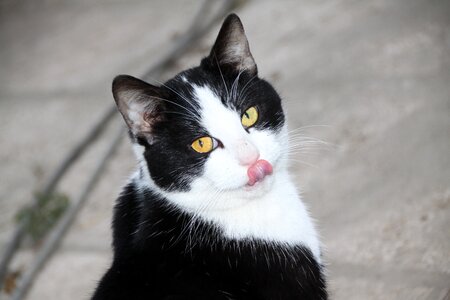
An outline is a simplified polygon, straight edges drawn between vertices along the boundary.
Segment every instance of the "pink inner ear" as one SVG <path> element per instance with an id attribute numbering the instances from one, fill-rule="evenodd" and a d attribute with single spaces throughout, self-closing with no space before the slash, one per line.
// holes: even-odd
<path id="1" fill-rule="evenodd" d="M 252 187 L 256 182 L 260 181 L 267 175 L 268 175 L 272 174 L 273 170 L 273 168 L 271 164 L 267 161 L 262 159 L 257 161 L 254 164 L 248 168 L 247 172 L 249 180 L 247 184 Z"/>
<path id="2" fill-rule="evenodd" d="M 158 122 L 162 121 L 163 119 L 162 115 L 158 112 L 156 108 L 153 110 L 148 112 L 144 112 L 143 117 L 142 115 L 143 121 L 141 125 L 141 130 L 145 132 L 152 132 L 152 127 Z"/>

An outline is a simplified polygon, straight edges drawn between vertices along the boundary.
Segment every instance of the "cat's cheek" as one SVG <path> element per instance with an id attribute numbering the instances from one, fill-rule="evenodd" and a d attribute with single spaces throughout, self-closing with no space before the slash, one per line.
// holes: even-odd
<path id="1" fill-rule="evenodd" d="M 205 171 L 202 176 L 205 179 L 213 183 L 216 188 L 224 190 L 236 189 L 244 187 L 248 183 L 247 168 L 239 165 L 235 159 L 224 150 L 218 149 L 212 153 L 205 164 Z"/>
<path id="2" fill-rule="evenodd" d="M 266 160 L 272 164 L 276 172 L 277 168 L 277 164 L 280 157 L 283 151 L 282 149 L 283 141 L 281 141 L 281 137 L 277 136 L 275 132 L 267 130 L 253 130 L 250 135 L 252 141 L 258 149 L 261 155 L 260 158 Z"/>

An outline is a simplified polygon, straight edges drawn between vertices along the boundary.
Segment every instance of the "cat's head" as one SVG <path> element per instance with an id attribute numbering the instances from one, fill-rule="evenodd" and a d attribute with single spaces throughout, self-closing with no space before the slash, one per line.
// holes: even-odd
<path id="1" fill-rule="evenodd" d="M 117 105 L 129 128 L 141 165 L 140 183 L 154 188 L 172 198 L 183 195 L 178 202 L 186 207 L 205 206 L 203 198 L 212 198 L 227 195 L 228 199 L 250 199 L 269 191 L 273 181 L 285 168 L 282 158 L 286 152 L 287 142 L 285 120 L 280 97 L 268 82 L 258 77 L 257 67 L 250 51 L 247 39 L 240 19 L 233 14 L 227 17 L 223 24 L 216 41 L 209 55 L 201 61 L 199 66 L 182 72 L 160 86 L 154 86 L 133 77 L 123 75 L 116 77 L 113 83 L 113 92 Z M 237 203 L 221 203 L 213 206 L 223 208 Z M 188 195 L 195 195 L 195 200 L 186 200 Z"/>

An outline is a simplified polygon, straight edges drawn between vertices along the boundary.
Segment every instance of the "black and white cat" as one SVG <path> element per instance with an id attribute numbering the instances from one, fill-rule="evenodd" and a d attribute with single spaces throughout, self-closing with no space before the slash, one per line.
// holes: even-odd
<path id="1" fill-rule="evenodd" d="M 161 86 L 154 86 L 133 77 L 123 75 L 116 77 L 113 83 L 113 92 L 116 103 L 130 130 L 130 134 L 139 162 L 139 170 L 133 175 L 117 201 L 113 223 L 113 240 L 114 256 L 112 265 L 99 284 L 92 299 L 327 299 L 319 242 L 314 226 L 288 173 L 286 156 L 288 145 L 287 128 L 280 97 L 269 83 L 257 76 L 257 67 L 251 54 L 241 21 L 236 15 L 232 14 L 226 18 L 209 56 L 202 60 L 200 66 L 181 72 Z"/>

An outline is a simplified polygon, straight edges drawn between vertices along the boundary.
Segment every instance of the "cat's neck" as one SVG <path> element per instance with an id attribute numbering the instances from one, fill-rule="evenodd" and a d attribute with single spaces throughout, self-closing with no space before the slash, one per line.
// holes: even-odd
<path id="1" fill-rule="evenodd" d="M 220 193 L 211 192 L 211 187 L 197 193 L 189 192 L 167 192 L 163 191 L 150 181 L 143 182 L 143 176 L 134 178 L 135 183 L 144 188 L 148 188 L 164 197 L 178 208 L 193 215 L 202 220 L 214 224 L 220 228 L 226 238 L 239 240 L 250 239 L 258 239 L 279 244 L 284 244 L 292 246 L 299 245 L 307 247 L 312 253 L 316 260 L 320 262 L 320 247 L 316 231 L 312 221 L 288 173 L 284 171 L 274 176 L 271 188 L 263 193 L 258 197 L 253 199 L 239 198 L 237 194 L 224 192 Z M 211 203 L 215 203 L 227 201 L 235 204 L 225 208 L 205 207 L 199 209 L 192 209 L 189 204 L 199 201 L 201 197 L 211 197 Z"/>

